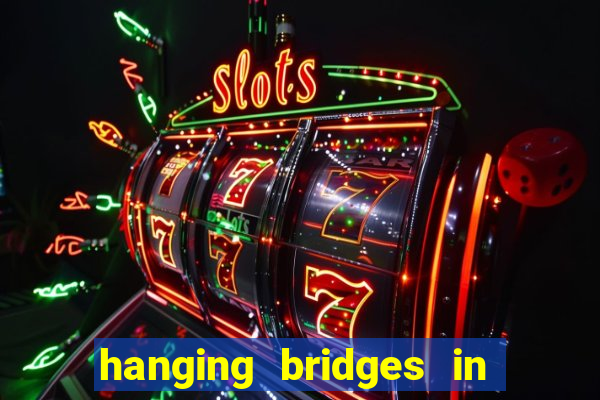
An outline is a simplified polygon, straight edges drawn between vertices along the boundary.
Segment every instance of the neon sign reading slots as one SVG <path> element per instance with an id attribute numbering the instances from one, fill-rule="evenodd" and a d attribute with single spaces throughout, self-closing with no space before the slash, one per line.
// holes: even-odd
<path id="1" fill-rule="evenodd" d="M 223 64 L 217 67 L 213 76 L 215 99 L 213 103 L 213 111 L 218 114 L 223 114 L 229 110 L 233 97 L 238 110 L 245 110 L 251 102 L 254 108 L 261 109 L 268 105 L 274 91 L 277 102 L 283 107 L 292 102 L 303 104 L 309 103 L 315 97 L 317 86 L 314 75 L 316 63 L 314 58 L 308 58 L 299 63 L 296 69 L 297 79 L 295 83 L 289 75 L 294 64 L 294 59 L 290 54 L 290 49 L 285 49 L 280 52 L 277 60 L 274 64 L 275 68 L 275 84 L 273 88 L 271 78 L 266 71 L 256 71 L 250 80 L 251 56 L 249 50 L 243 49 L 238 56 L 232 76 L 231 64 Z"/>

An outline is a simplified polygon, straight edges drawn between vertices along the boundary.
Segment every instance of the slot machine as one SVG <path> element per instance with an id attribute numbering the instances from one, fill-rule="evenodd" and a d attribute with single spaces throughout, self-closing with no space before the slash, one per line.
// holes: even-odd
<path id="1" fill-rule="evenodd" d="M 497 159 L 487 153 L 464 154 L 459 120 L 462 104 L 443 78 L 416 72 L 379 67 L 322 64 L 314 57 L 295 54 L 284 46 L 269 63 L 256 63 L 252 51 L 243 48 L 236 60 L 215 68 L 212 88 L 197 97 L 193 104 L 174 112 L 154 144 L 139 155 L 124 185 L 122 221 L 128 249 L 146 278 L 147 287 L 128 302 L 83 343 L 56 374 L 42 397 L 147 398 L 147 394 L 105 391 L 94 394 L 90 361 L 94 337 L 242 337 L 259 338 L 320 337 L 345 339 L 387 337 L 506 337 L 507 296 L 510 292 L 509 259 L 523 208 L 506 195 L 499 180 Z M 159 398 L 200 397 L 206 393 L 162 393 Z M 369 397 L 341 393 L 321 393 L 330 398 Z M 303 393 L 280 393 L 275 396 L 304 397 Z M 233 392 L 215 386 L 215 396 Z M 229 397 L 267 395 L 235 393 Z M 579 181 L 570 184 L 571 192 L 579 186 Z"/>

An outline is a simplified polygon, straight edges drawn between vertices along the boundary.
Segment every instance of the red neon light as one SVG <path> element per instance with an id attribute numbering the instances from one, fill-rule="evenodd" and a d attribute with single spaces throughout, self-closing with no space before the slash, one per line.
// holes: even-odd
<path id="1" fill-rule="evenodd" d="M 161 293 L 159 295 L 190 314 L 202 320 L 204 319 L 202 315 L 197 312 L 199 308 L 195 294 L 192 292 L 193 301 L 180 294 L 154 279 L 147 257 L 146 250 L 144 246 L 144 233 L 141 215 L 142 209 L 141 204 L 136 204 L 134 208 L 135 209 L 136 231 L 139 241 L 137 244 L 140 248 L 140 252 L 144 267 L 148 275 L 151 284 L 157 287 Z"/>
<path id="2" fill-rule="evenodd" d="M 86 202 L 88 195 L 80 191 L 76 191 L 74 195 L 70 197 L 66 197 L 63 201 L 59 206 L 61 210 L 71 211 L 78 210 L 86 210 L 92 207 Z"/>
<path id="3" fill-rule="evenodd" d="M 425 338 L 432 338 L 433 321 L 435 309 L 435 300 L 438 282 L 438 278 L 441 261 L 441 253 L 444 233 L 451 200 L 455 185 L 456 175 L 454 175 L 451 180 L 448 187 L 445 199 L 439 226 L 437 236 L 431 270 L 427 309 L 425 332 Z"/>
<path id="4" fill-rule="evenodd" d="M 252 82 L 251 87 L 251 99 L 254 106 L 259 109 L 264 107 L 267 103 L 270 97 L 271 89 L 271 84 L 270 80 L 268 76 L 265 72 L 261 71 L 256 74 Z"/>
<path id="5" fill-rule="evenodd" d="M 118 144 L 116 140 L 122 140 L 123 136 L 117 128 L 112 124 L 106 121 L 101 121 L 97 122 L 93 121 L 89 121 L 88 125 L 98 139 L 112 147 L 118 148 Z"/>
<path id="6" fill-rule="evenodd" d="M 173 235 L 175 228 L 175 222 L 156 215 L 151 215 L 150 217 L 152 237 L 159 240 L 158 252 L 162 262 L 170 267 L 177 269 L 172 251 L 172 245 Z"/>
<path id="7" fill-rule="evenodd" d="M 240 53 L 237 60 L 235 70 L 235 79 L 234 92 L 235 96 L 236 104 L 239 110 L 244 110 L 247 106 L 247 101 L 244 97 L 243 90 L 248 76 L 250 65 L 250 53 L 247 49 L 243 49 Z"/>
<path id="8" fill-rule="evenodd" d="M 58 234 L 55 238 L 54 242 L 49 245 L 45 251 L 45 254 L 49 254 L 53 253 L 57 255 L 61 255 L 66 249 L 69 256 L 74 256 L 83 253 L 79 245 L 85 240 L 82 238 L 77 236 Z"/>
<path id="9" fill-rule="evenodd" d="M 305 95 L 298 92 L 296 94 L 296 98 L 297 102 L 302 104 L 310 102 L 316 94 L 317 85 L 315 79 L 309 71 L 309 69 L 314 72 L 315 68 L 315 59 L 307 59 L 302 62 L 299 66 L 298 71 L 298 78 L 299 82 L 302 86 L 305 91 Z"/>
<path id="10" fill-rule="evenodd" d="M 469 288 L 471 281 L 471 271 L 472 271 L 477 242 L 476 241 L 478 234 L 481 213 L 488 177 L 490 170 L 492 159 L 491 154 L 485 154 L 484 159 L 479 174 L 467 235 L 466 239 L 462 265 L 461 275 L 457 306 L 457 313 L 454 338 L 459 338 L 463 337 L 465 317 L 469 292 Z"/>
<path id="11" fill-rule="evenodd" d="M 335 272 L 307 265 L 305 271 L 304 296 L 309 299 L 318 302 L 321 295 L 325 294 L 331 299 L 320 310 L 316 322 L 317 332 L 322 336 L 332 338 L 353 338 L 355 324 L 361 309 L 366 301 L 374 292 L 367 281 L 353 282 Z"/>
<path id="12" fill-rule="evenodd" d="M 392 174 L 378 175 L 360 171 L 331 170 L 323 186 L 321 197 L 334 199 L 340 199 L 330 211 L 325 219 L 321 232 L 321 236 L 350 243 L 357 244 L 361 243 L 365 224 L 372 210 L 384 194 L 400 179 Z M 344 197 L 342 191 L 351 192 Z M 361 221 L 356 224 L 356 220 Z"/>
<path id="13" fill-rule="evenodd" d="M 166 197 L 170 197 L 174 184 L 177 179 L 181 173 L 195 155 L 196 154 L 187 152 L 182 154 L 171 157 L 162 169 L 161 169 L 160 173 L 164 178 L 159 190 L 159 194 Z"/>
<path id="14" fill-rule="evenodd" d="M 427 128 L 429 123 L 423 122 L 403 122 L 401 123 L 373 124 L 347 125 L 332 125 L 320 126 L 319 129 L 323 130 L 327 129 L 336 130 L 365 130 L 384 129 L 407 128 Z"/>
<path id="15" fill-rule="evenodd" d="M 246 158 L 240 158 L 234 168 L 228 177 L 235 179 L 225 194 L 224 203 L 236 207 L 243 208 L 245 205 L 247 195 L 259 176 L 269 167 L 275 163 L 272 159 Z"/>
<path id="16" fill-rule="evenodd" d="M 229 78 L 230 74 L 230 66 L 227 64 L 223 64 L 216 68 L 213 78 L 213 81 L 216 93 L 221 97 L 222 105 L 218 105 L 216 99 L 213 103 L 213 112 L 218 113 L 222 113 L 226 112 L 229 107 L 231 100 L 231 93 L 226 81 L 225 77 Z"/>
<path id="17" fill-rule="evenodd" d="M 131 90 L 135 90 L 136 84 L 133 82 L 136 81 L 141 84 L 143 81 L 143 76 L 133 73 L 132 71 L 136 70 L 138 67 L 137 63 L 129 61 L 123 58 L 122 57 L 119 61 L 121 65 L 127 66 L 123 70 L 123 74 L 127 83 Z"/>
<path id="18" fill-rule="evenodd" d="M 216 272 L 217 280 L 220 287 L 236 295 L 237 291 L 235 272 L 238 257 L 242 249 L 243 245 L 239 238 L 236 240 L 231 239 L 225 235 L 210 231 L 208 233 L 208 240 L 209 256 L 218 261 Z"/>

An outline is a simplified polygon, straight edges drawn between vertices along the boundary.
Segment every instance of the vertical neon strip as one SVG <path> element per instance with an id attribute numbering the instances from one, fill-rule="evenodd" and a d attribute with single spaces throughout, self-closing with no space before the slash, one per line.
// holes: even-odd
<path id="1" fill-rule="evenodd" d="M 455 328 L 455 338 L 461 338 L 464 332 L 465 317 L 473 264 L 477 237 L 482 207 L 484 199 L 486 187 L 492 159 L 491 155 L 486 153 L 481 167 L 476 189 L 473 206 L 468 229 L 463 259 L 461 277 L 460 281 L 456 323 Z"/>
<path id="2" fill-rule="evenodd" d="M 434 256 L 431 269 L 429 293 L 427 308 L 425 334 L 425 338 L 432 338 L 433 319 L 435 308 L 435 300 L 437 288 L 439 271 L 441 262 L 441 253 L 447 217 L 456 179 L 456 175 L 454 175 L 449 184 L 445 199 L 436 241 Z"/>

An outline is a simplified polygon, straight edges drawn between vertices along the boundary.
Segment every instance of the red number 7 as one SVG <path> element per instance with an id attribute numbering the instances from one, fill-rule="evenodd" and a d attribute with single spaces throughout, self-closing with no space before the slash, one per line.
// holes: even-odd
<path id="1" fill-rule="evenodd" d="M 305 279 L 304 294 L 306 298 L 318 302 L 323 293 L 330 299 L 319 311 L 316 323 L 317 331 L 321 336 L 333 338 L 353 338 L 355 323 L 364 304 L 374 291 L 366 281 L 352 282 L 336 272 L 307 265 L 305 272 Z"/>

